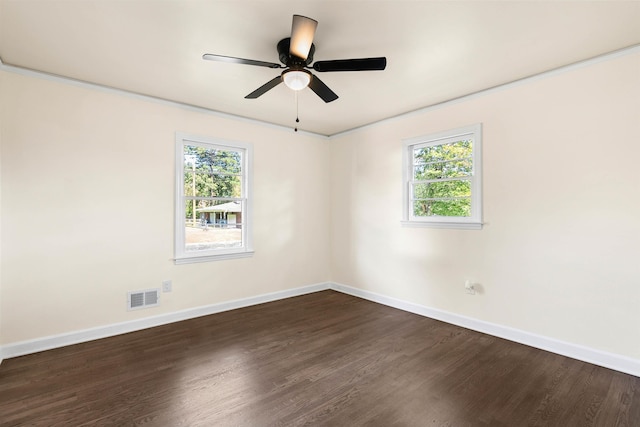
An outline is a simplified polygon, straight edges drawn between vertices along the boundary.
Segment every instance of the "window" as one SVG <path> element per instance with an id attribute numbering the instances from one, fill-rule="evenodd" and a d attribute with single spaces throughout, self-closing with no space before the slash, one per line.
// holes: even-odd
<path id="1" fill-rule="evenodd" d="M 482 228 L 481 167 L 481 123 L 436 134 L 411 139 L 403 141 L 403 162 L 404 202 L 403 225 L 449 228 L 459 228 L 478 229 Z"/>
<path id="2" fill-rule="evenodd" d="M 251 242 L 251 171 L 252 149 L 251 145 L 192 136 L 178 133 L 176 137 L 176 161 L 175 260 L 176 264 L 199 262 L 250 256 L 253 254 Z"/>

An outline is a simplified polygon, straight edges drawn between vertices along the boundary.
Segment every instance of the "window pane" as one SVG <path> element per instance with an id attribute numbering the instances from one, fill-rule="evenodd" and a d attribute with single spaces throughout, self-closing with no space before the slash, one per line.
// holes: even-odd
<path id="1" fill-rule="evenodd" d="M 469 158 L 472 157 L 472 147 L 473 143 L 471 139 L 468 139 L 450 143 L 418 148 L 414 148 L 414 164 L 448 161 L 449 160 Z"/>
<path id="2" fill-rule="evenodd" d="M 461 177 L 472 175 L 472 160 L 469 158 L 465 159 L 460 159 L 449 161 L 424 164 L 418 164 L 414 166 L 414 179 L 419 180 L 426 180 Z"/>
<path id="3" fill-rule="evenodd" d="M 197 175 L 190 170 L 185 170 L 184 175 L 184 196 L 196 196 L 197 191 L 197 187 L 195 175 Z"/>
<path id="4" fill-rule="evenodd" d="M 240 176 L 220 175 L 214 175 L 208 178 L 211 182 L 209 188 L 212 197 L 241 197 L 242 180 Z"/>
<path id="5" fill-rule="evenodd" d="M 471 198 L 464 198 L 466 199 L 446 200 L 415 200 L 413 204 L 413 215 L 420 217 L 440 216 L 457 217 L 471 217 Z"/>
<path id="6" fill-rule="evenodd" d="M 198 216 L 197 209 L 200 207 L 198 203 L 202 201 L 193 200 L 189 200 L 185 202 L 185 227 L 193 227 L 197 226 L 198 222 Z"/>
<path id="7" fill-rule="evenodd" d="M 184 193 L 186 196 L 209 197 L 242 197 L 242 177 L 240 176 L 211 174 L 197 170 L 195 174 L 192 170 L 185 170 L 184 175 Z"/>
<path id="8" fill-rule="evenodd" d="M 471 182 L 468 180 L 454 180 L 450 181 L 435 182 L 424 184 L 413 184 L 413 199 L 451 198 L 458 197 L 471 197 Z"/>
<path id="9" fill-rule="evenodd" d="M 238 151 L 211 148 L 189 145 L 184 145 L 184 170 L 195 170 L 199 172 L 203 172 L 211 174 L 217 173 L 232 174 L 238 174 L 242 173 L 242 153 Z"/>
<path id="10" fill-rule="evenodd" d="M 242 203 L 234 201 L 218 201 L 197 200 L 185 202 L 185 248 L 187 252 L 228 248 L 239 248 L 243 246 L 242 235 Z M 195 216 L 193 207 L 195 201 Z"/>

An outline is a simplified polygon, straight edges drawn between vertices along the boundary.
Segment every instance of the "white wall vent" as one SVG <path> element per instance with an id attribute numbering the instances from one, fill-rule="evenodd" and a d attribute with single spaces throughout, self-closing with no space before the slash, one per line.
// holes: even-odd
<path id="1" fill-rule="evenodd" d="M 127 310 L 134 310 L 138 309 L 151 307 L 159 305 L 159 300 L 160 288 L 150 289 L 138 291 L 134 291 L 128 292 L 127 305 Z"/>

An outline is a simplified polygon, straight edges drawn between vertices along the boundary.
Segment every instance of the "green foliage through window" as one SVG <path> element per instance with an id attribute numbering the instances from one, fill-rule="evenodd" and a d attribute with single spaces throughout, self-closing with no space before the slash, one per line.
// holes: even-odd
<path id="1" fill-rule="evenodd" d="M 188 196 L 226 198 L 241 198 L 242 180 L 242 160 L 240 151 L 214 149 L 191 145 L 185 145 L 183 158 L 184 164 L 184 194 Z M 196 203 L 189 203 L 185 205 L 186 210 L 185 214 L 187 218 L 193 217 L 193 206 L 198 209 L 217 204 L 207 200 L 197 200 Z"/>
<path id="2" fill-rule="evenodd" d="M 471 178 L 473 174 L 473 142 L 469 139 L 447 143 L 413 148 L 413 179 L 411 183 L 412 189 L 413 215 L 421 217 L 430 216 L 465 217 L 471 217 Z"/>

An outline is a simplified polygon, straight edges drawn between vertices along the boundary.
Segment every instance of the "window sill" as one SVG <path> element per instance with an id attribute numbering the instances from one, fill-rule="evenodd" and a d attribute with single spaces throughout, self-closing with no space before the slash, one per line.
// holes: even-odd
<path id="1" fill-rule="evenodd" d="M 483 223 L 477 222 L 457 222 L 435 221 L 411 221 L 403 220 L 400 224 L 404 227 L 419 227 L 432 228 L 455 229 L 462 229 L 481 230 L 483 227 Z"/>
<path id="2" fill-rule="evenodd" d="M 195 263 L 208 262 L 226 260 L 241 258 L 253 257 L 254 251 L 245 251 L 233 253 L 229 253 L 210 255 L 195 256 L 181 257 L 176 257 L 173 262 L 177 265 Z"/>

